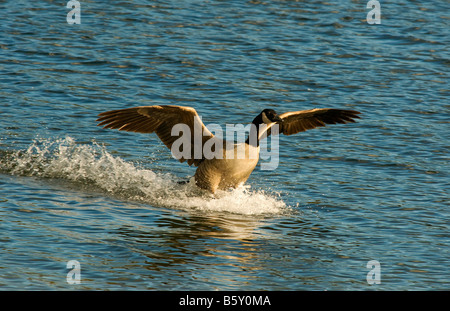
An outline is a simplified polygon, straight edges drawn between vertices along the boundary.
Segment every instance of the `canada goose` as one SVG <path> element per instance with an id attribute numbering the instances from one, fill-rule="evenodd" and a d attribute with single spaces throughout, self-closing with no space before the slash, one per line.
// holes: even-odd
<path id="1" fill-rule="evenodd" d="M 163 143 L 173 152 L 172 147 L 180 137 L 180 135 L 174 135 L 173 130 L 176 125 L 182 124 L 191 129 L 190 144 L 181 156 L 177 157 L 180 162 L 185 162 L 198 167 L 194 176 L 195 184 L 199 187 L 214 193 L 219 189 L 235 188 L 246 181 L 256 166 L 259 158 L 259 140 L 265 135 L 270 135 L 273 126 L 278 123 L 279 133 L 289 135 L 330 124 L 354 122 L 358 115 L 359 111 L 326 108 L 322 108 L 282 113 L 278 115 L 273 109 L 266 109 L 253 119 L 249 135 L 244 145 L 245 157 L 236 157 L 234 152 L 238 145 L 233 145 L 232 155 L 226 154 L 227 144 L 225 140 L 220 139 L 212 134 L 202 122 L 194 108 L 170 105 L 156 105 L 154 106 L 142 106 L 99 113 L 98 125 L 104 128 L 143 133 L 156 133 Z M 217 143 L 216 148 L 223 144 L 222 157 L 209 157 L 201 151 L 210 143 Z M 196 127 L 201 129 L 201 136 L 195 140 L 194 133 Z M 249 156 L 253 152 L 256 156 Z"/>

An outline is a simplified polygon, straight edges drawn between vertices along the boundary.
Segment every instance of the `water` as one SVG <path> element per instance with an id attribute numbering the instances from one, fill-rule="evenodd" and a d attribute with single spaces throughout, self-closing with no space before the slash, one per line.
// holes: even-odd
<path id="1" fill-rule="evenodd" d="M 2 17 L 0 43 L 0 288 L 6 290 L 119 290 L 445 290 L 450 288 L 449 258 L 449 79 L 449 1 L 413 2 L 409 1 L 381 2 L 381 25 L 368 25 L 366 1 L 138 1 L 104 2 L 82 0 L 80 25 L 67 25 L 65 3 L 50 1 L 0 1 Z M 331 126 L 280 138 L 280 164 L 275 172 L 256 169 L 245 186 L 213 198 L 177 181 L 191 177 L 195 170 L 174 160 L 155 135 L 135 134 L 102 129 L 96 126 L 97 113 L 109 110 L 151 104 L 177 104 L 195 107 L 206 124 L 248 123 L 265 107 L 281 112 L 320 107 L 348 108 L 363 112 L 357 124 Z M 70 259 L 80 262 L 82 283 L 70 286 L 66 279 Z M 381 283 L 371 285 L 366 281 L 369 260 L 380 262 Z"/>

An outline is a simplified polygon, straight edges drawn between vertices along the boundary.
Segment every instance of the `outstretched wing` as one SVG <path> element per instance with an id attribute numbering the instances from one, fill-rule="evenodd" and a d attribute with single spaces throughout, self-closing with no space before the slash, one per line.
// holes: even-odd
<path id="1" fill-rule="evenodd" d="M 318 127 L 322 127 L 328 124 L 339 124 L 353 123 L 359 116 L 360 112 L 353 110 L 349 110 L 326 108 L 317 108 L 315 109 L 283 113 L 278 116 L 284 121 L 279 124 L 279 133 L 283 133 L 285 135 L 290 135 Z M 268 137 L 271 133 L 271 129 L 269 128 L 267 132 Z"/>
<path id="2" fill-rule="evenodd" d="M 151 133 L 155 132 L 164 144 L 170 149 L 176 140 L 180 138 L 184 132 L 179 132 L 172 136 L 172 129 L 177 125 L 186 125 L 190 130 L 190 156 L 178 158 L 180 162 L 186 162 L 190 165 L 199 165 L 203 159 L 201 154 L 195 152 L 199 147 L 203 148 L 204 143 L 215 136 L 206 128 L 194 108 L 170 105 L 154 106 L 143 106 L 117 110 L 100 113 L 98 120 L 99 122 L 98 126 L 103 126 L 103 128 L 114 129 L 125 131 L 144 133 Z M 194 137 L 195 132 L 197 135 L 197 140 L 201 140 L 201 147 L 193 144 L 197 142 Z M 198 133 L 201 129 L 201 134 Z"/>

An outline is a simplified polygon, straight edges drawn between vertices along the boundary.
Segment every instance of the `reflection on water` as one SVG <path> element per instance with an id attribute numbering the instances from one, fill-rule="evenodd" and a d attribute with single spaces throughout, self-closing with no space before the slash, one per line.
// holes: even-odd
<path id="1" fill-rule="evenodd" d="M 227 215 L 220 217 L 216 214 L 217 219 L 198 215 L 185 215 L 182 220 L 170 218 L 162 219 L 156 222 L 158 227 L 148 232 L 137 231 L 133 228 L 123 227 L 117 230 L 118 239 L 132 248 L 134 252 L 146 257 L 145 269 L 157 274 L 166 271 L 177 271 L 187 282 L 200 281 L 205 282 L 198 288 L 218 289 L 225 285 L 230 289 L 238 287 L 249 278 L 256 279 L 248 272 L 263 270 L 263 266 L 258 265 L 257 259 L 258 245 L 252 241 L 258 238 L 255 232 L 260 224 L 257 220 L 244 216 L 245 219 L 234 217 Z M 217 271 L 217 275 L 206 271 L 212 268 Z M 208 277 L 201 276 L 206 273 Z"/>

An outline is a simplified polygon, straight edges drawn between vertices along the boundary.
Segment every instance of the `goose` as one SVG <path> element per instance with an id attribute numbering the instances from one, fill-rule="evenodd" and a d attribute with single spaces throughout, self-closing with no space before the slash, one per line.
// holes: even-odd
<path id="1" fill-rule="evenodd" d="M 155 105 L 151 106 L 141 106 L 103 112 L 98 115 L 97 124 L 105 129 L 116 129 L 122 131 L 145 133 L 155 133 L 159 138 L 172 152 L 175 158 L 182 162 L 186 162 L 190 166 L 197 166 L 193 179 L 196 186 L 215 194 L 217 190 L 224 190 L 237 187 L 245 183 L 255 168 L 258 162 L 260 148 L 259 143 L 261 139 L 270 135 L 277 125 L 279 134 L 290 135 L 329 124 L 339 124 L 354 123 L 360 112 L 353 110 L 326 108 L 319 108 L 282 113 L 278 115 L 273 109 L 265 109 L 253 119 L 247 140 L 240 144 L 229 143 L 221 138 L 212 134 L 203 123 L 196 110 L 191 107 L 171 105 Z M 180 131 L 174 131 L 178 125 L 184 125 L 184 130 L 190 130 L 189 142 L 182 148 L 182 152 L 176 156 L 172 147 L 180 144 Z M 208 144 L 215 153 L 213 157 L 204 152 Z M 237 149 L 243 147 L 244 152 L 240 157 L 236 155 Z M 202 130 L 200 136 L 194 137 L 194 131 Z"/>

